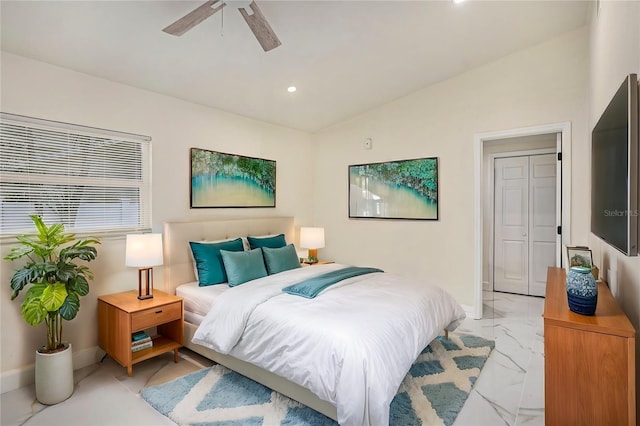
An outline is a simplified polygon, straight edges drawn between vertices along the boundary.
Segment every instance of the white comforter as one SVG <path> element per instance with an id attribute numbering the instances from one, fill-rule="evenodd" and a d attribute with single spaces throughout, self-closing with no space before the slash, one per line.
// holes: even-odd
<path id="1" fill-rule="evenodd" d="M 313 299 L 282 293 L 281 288 L 320 274 L 345 267 L 339 263 L 295 269 L 252 281 L 230 289 L 220 296 L 195 333 L 193 342 L 257 365 L 311 390 L 320 398 L 336 405 L 340 425 L 388 425 L 390 403 L 413 362 L 421 351 L 444 329 L 453 330 L 465 316 L 463 309 L 454 299 L 439 287 L 389 273 L 375 273 L 355 277 L 329 287 Z"/>

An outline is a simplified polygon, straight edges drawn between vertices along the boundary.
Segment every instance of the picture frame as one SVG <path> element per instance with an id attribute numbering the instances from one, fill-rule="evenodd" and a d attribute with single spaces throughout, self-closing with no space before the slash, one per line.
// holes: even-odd
<path id="1" fill-rule="evenodd" d="M 349 198 L 349 218 L 366 219 L 430 220 L 438 220 L 439 211 L 438 206 L 439 193 L 438 172 L 438 157 L 433 157 L 351 165 L 348 166 Z"/>
<path id="2" fill-rule="evenodd" d="M 568 263 L 569 267 L 577 266 L 581 266 L 589 268 L 593 268 L 594 266 L 592 256 L 592 251 L 588 247 L 584 246 L 577 246 L 571 247 L 567 246 L 567 255 Z"/>
<path id="3" fill-rule="evenodd" d="M 276 207 L 276 161 L 220 152 L 197 148 L 190 148 L 190 208 L 254 208 L 259 207 L 272 208 Z"/>

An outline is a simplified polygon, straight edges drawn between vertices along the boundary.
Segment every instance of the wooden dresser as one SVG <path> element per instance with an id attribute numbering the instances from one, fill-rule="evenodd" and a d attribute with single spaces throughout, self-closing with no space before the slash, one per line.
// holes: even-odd
<path id="1" fill-rule="evenodd" d="M 599 281 L 597 310 L 594 316 L 584 316 L 571 312 L 568 308 L 565 279 L 565 269 L 550 267 L 548 271 L 544 315 L 545 389 L 545 425 L 636 425 L 635 354 L 635 329 L 615 300 L 606 284 Z"/>

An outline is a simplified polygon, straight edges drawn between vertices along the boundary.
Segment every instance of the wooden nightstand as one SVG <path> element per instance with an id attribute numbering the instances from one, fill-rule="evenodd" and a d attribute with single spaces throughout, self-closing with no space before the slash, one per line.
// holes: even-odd
<path id="1" fill-rule="evenodd" d="M 132 368 L 134 364 L 170 351 L 174 351 L 174 362 L 178 362 L 178 350 L 183 344 L 184 329 L 183 324 L 183 299 L 179 297 L 155 290 L 153 299 L 139 300 L 137 290 L 114 294 L 98 296 L 98 313 L 99 345 L 110 356 L 127 369 L 128 376 L 132 376 Z M 142 330 L 148 330 L 155 327 L 157 332 L 153 339 L 153 347 L 135 352 L 131 351 L 132 333 Z"/>
<path id="2" fill-rule="evenodd" d="M 301 263 L 301 266 L 305 267 L 308 266 L 320 265 L 331 264 L 336 263 L 332 261 L 326 261 L 320 260 L 314 263 L 310 263 L 306 262 L 307 261 Z"/>

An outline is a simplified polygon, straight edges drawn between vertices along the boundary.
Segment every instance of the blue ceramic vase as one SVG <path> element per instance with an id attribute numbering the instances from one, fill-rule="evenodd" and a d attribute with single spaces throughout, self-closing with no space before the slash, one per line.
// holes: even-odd
<path id="1" fill-rule="evenodd" d="M 567 291 L 568 303 L 570 310 L 576 313 L 584 315 L 594 315 L 597 303 L 598 289 L 596 281 L 591 272 L 590 268 L 576 266 L 570 268 L 567 274 L 566 285 Z"/>

